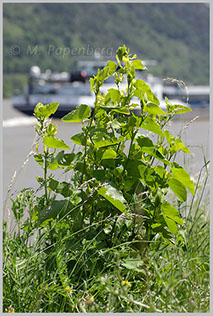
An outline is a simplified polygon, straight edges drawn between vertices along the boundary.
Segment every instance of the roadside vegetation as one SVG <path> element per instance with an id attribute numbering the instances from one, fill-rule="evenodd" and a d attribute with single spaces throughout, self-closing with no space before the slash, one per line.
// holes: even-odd
<path id="1" fill-rule="evenodd" d="M 12 211 L 16 225 L 14 229 L 9 229 L 8 223 L 4 220 L 3 299 L 5 312 L 62 312 L 197 312 L 209 312 L 209 244 L 208 183 L 208 162 L 204 160 L 204 165 L 197 177 L 192 179 L 183 167 L 176 162 L 178 155 L 189 155 L 191 150 L 183 144 L 180 135 L 176 137 L 171 134 L 168 124 L 173 117 L 192 110 L 188 107 L 180 105 L 172 105 L 166 97 L 166 110 L 161 109 L 159 101 L 148 85 L 141 79 L 135 79 L 135 70 L 144 68 L 142 61 L 131 55 L 124 45 L 117 50 L 117 63 L 111 61 L 90 80 L 91 88 L 95 95 L 94 111 L 84 103 L 61 119 L 71 124 L 78 122 L 82 122 L 82 131 L 71 138 L 74 145 L 70 146 L 57 137 L 57 127 L 49 117 L 57 111 L 58 103 L 45 104 L 37 103 L 34 112 L 37 122 L 35 129 L 37 135 L 34 158 L 43 170 L 43 177 L 37 177 L 38 189 L 25 188 L 12 199 Z M 115 79 L 116 88 L 109 89 L 105 95 L 100 90 L 105 80 L 111 76 Z M 122 90 L 119 85 L 127 78 L 126 90 Z M 56 178 L 53 171 L 61 169 L 61 176 Z M 134 115 L 134 109 L 140 105 L 140 114 Z"/>

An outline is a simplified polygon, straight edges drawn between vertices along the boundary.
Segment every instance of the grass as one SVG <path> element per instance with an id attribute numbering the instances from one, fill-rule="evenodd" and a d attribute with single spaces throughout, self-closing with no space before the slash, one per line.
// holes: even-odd
<path id="1" fill-rule="evenodd" d="M 33 190 L 20 192 L 13 205 L 12 209 L 17 222 L 16 229 L 9 231 L 4 221 L 4 243 L 3 248 L 4 254 L 3 283 L 4 287 L 3 294 L 4 311 L 12 311 L 25 313 L 34 312 L 134 312 L 209 312 L 209 232 L 208 168 L 204 167 L 197 178 L 196 194 L 190 203 L 180 209 L 185 220 L 185 227 L 180 232 L 180 236 L 174 240 L 174 244 L 165 243 L 157 236 L 147 249 L 144 255 L 140 257 L 136 242 L 129 241 L 128 219 L 115 217 L 105 221 L 102 231 L 97 232 L 95 228 L 98 223 L 89 223 L 80 231 L 65 219 L 52 223 L 51 227 L 47 226 L 35 237 L 33 233 L 23 229 L 22 214 L 27 208 L 29 216 L 33 205 L 38 198 Z M 102 232 L 110 234 L 112 224 L 120 227 L 107 242 L 107 247 Z M 116 232 L 124 235 L 119 237 L 119 244 L 117 240 Z M 52 244 L 50 243 L 51 233 L 54 239 Z"/>

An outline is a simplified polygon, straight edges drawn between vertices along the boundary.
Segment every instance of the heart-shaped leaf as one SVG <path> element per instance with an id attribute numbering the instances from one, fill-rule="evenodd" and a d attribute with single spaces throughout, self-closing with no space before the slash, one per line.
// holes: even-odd
<path id="1" fill-rule="evenodd" d="M 65 144 L 63 140 L 58 139 L 54 137 L 51 137 L 47 136 L 43 138 L 43 142 L 46 146 L 50 148 L 61 149 L 70 149 L 70 147 L 66 144 Z"/>
<path id="2" fill-rule="evenodd" d="M 121 192 L 115 187 L 109 183 L 104 184 L 99 190 L 98 188 L 98 193 L 101 195 L 111 203 L 118 209 L 122 212 L 126 213 L 126 203 L 127 203 Z"/>
<path id="3" fill-rule="evenodd" d="M 76 110 L 74 110 L 69 113 L 62 118 L 62 121 L 67 122 L 81 122 L 88 118 L 91 114 L 91 109 L 88 105 L 84 104 L 80 104 L 82 105 L 76 107 Z"/>

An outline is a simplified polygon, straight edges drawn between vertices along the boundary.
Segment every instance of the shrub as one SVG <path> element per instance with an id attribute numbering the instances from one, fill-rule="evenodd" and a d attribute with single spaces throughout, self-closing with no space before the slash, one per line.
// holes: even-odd
<path id="1" fill-rule="evenodd" d="M 95 95 L 94 110 L 84 103 L 62 118 L 62 122 L 82 122 L 82 131 L 71 138 L 74 144 L 80 145 L 80 151 L 75 153 L 64 141 L 56 137 L 58 127 L 48 118 L 57 111 L 58 103 L 44 105 L 38 102 L 33 113 L 37 120 L 36 130 L 37 136 L 35 160 L 39 163 L 44 172 L 43 178 L 38 177 L 39 188 L 44 190 L 42 196 L 37 196 L 37 192 L 25 189 L 18 195 L 12 207 L 19 229 L 18 233 L 13 236 L 5 231 L 4 247 L 5 261 L 4 291 L 9 293 L 13 287 L 22 286 L 26 291 L 16 299 L 5 298 L 5 306 L 8 307 L 12 300 L 18 312 L 41 311 L 49 312 L 94 311 L 160 311 L 157 304 L 146 304 L 138 298 L 146 291 L 143 284 L 150 284 L 151 276 L 160 284 L 159 275 L 154 277 L 157 267 L 147 259 L 158 252 L 161 242 L 166 247 L 170 246 L 185 252 L 186 248 L 184 237 L 184 220 L 180 212 L 181 206 L 187 199 L 187 189 L 193 196 L 195 192 L 194 184 L 188 173 L 176 161 L 177 154 L 181 151 L 185 153 L 190 152 L 179 137 L 174 137 L 167 128 L 166 124 L 176 115 L 190 111 L 190 108 L 180 105 L 172 105 L 166 97 L 166 112 L 160 106 L 160 102 L 147 84 L 141 79 L 135 79 L 135 70 L 144 68 L 141 61 L 130 55 L 125 45 L 117 50 L 117 63 L 111 61 L 90 80 L 91 88 Z M 103 95 L 101 88 L 105 80 L 113 76 L 116 86 Z M 69 180 L 63 181 L 56 180 L 53 174 L 56 169 L 61 169 L 63 174 L 69 175 Z M 173 203 L 168 199 L 168 192 L 173 192 L 176 197 Z M 28 298 L 36 285 L 35 299 Z M 127 83 L 125 91 L 120 88 L 126 77 Z M 23 222 L 23 215 L 27 208 L 29 217 Z M 133 112 L 140 107 L 140 113 Z M 24 270 L 27 277 L 21 277 Z M 173 205 L 179 205 L 177 210 Z M 31 238 L 36 235 L 36 240 Z"/>

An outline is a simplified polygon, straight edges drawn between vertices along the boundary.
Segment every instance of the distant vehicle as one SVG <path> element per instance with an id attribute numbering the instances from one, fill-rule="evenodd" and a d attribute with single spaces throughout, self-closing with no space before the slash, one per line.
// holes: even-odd
<path id="1" fill-rule="evenodd" d="M 60 104 L 57 111 L 55 112 L 54 117 L 62 117 L 74 109 L 81 104 L 86 104 L 90 106 L 93 111 L 94 107 L 94 103 L 95 99 L 93 94 L 90 89 L 89 79 L 96 74 L 98 68 L 103 68 L 106 64 L 106 62 L 100 61 L 81 61 L 78 68 L 69 73 L 70 72 L 55 73 L 48 69 L 42 74 L 38 66 L 34 66 L 30 69 L 28 85 L 24 91 L 24 95 L 15 95 L 13 98 L 13 107 L 18 110 L 28 115 L 33 115 L 35 105 L 39 102 L 46 104 L 56 102 Z M 163 84 L 162 80 L 149 74 L 145 76 L 143 71 L 138 71 L 136 74 L 136 78 L 144 79 L 159 100 L 162 108 L 166 108 L 165 102 L 163 99 Z M 104 84 L 100 91 L 103 93 L 107 93 L 108 89 L 112 88 L 116 88 L 113 78 L 111 77 L 105 80 Z M 140 114 L 140 105 L 134 109 L 135 114 Z M 124 81 L 120 86 L 121 90 L 126 88 L 126 82 Z M 135 102 L 139 103 L 137 98 L 135 97 Z M 178 101 L 179 104 L 183 104 L 183 102 Z"/>

